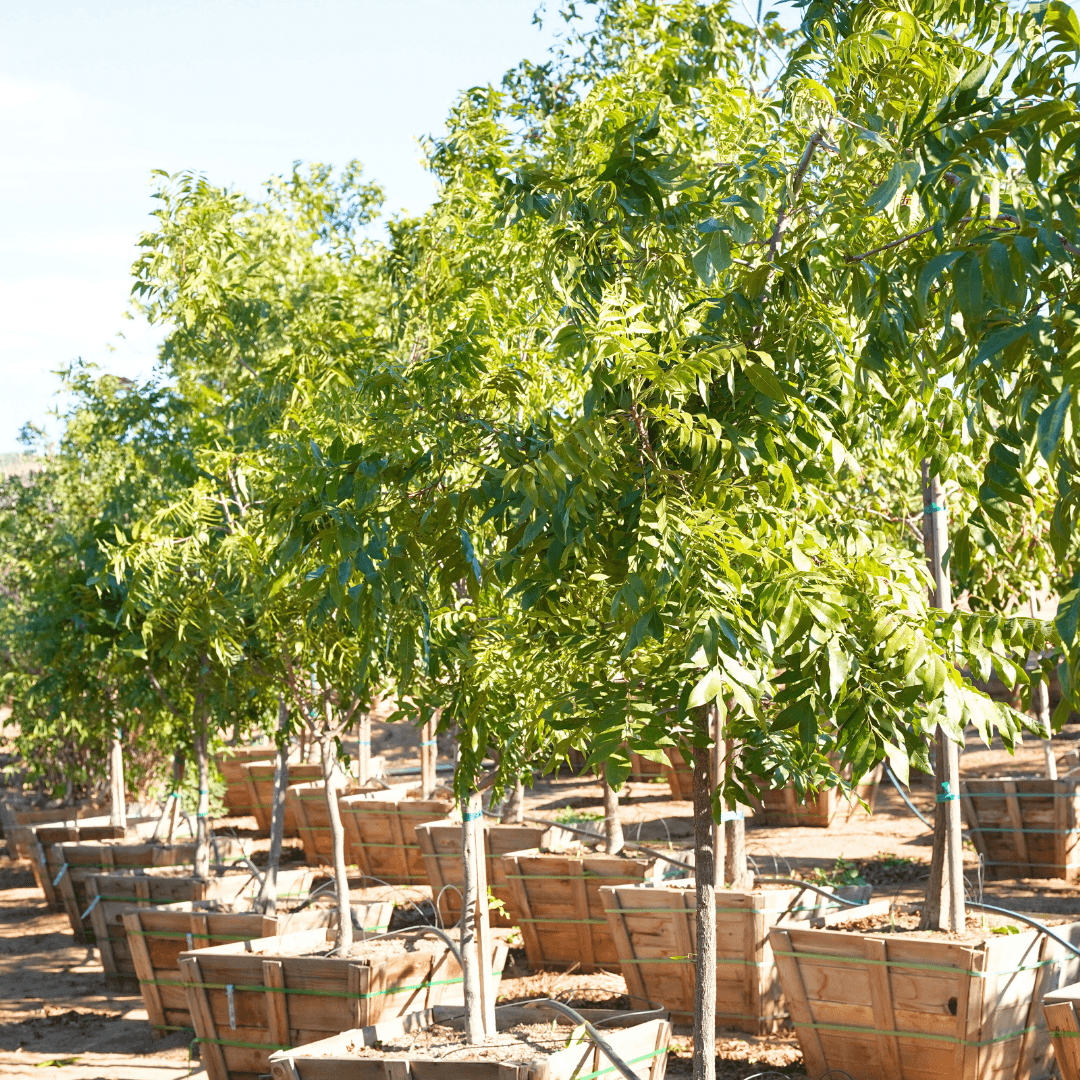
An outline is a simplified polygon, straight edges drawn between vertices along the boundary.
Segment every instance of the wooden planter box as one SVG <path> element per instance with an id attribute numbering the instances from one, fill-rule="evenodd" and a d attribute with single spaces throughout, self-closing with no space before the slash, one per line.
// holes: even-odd
<path id="1" fill-rule="evenodd" d="M 218 901 L 231 905 L 246 893 L 250 897 L 257 889 L 257 884 L 248 872 L 234 872 L 204 880 L 191 877 L 186 867 L 154 868 L 136 873 L 126 872 L 93 875 L 86 881 L 89 899 L 89 921 L 107 980 L 111 986 L 126 986 L 134 983 L 137 973 L 123 919 L 125 913 L 133 908 L 150 908 L 182 901 Z"/>
<path id="2" fill-rule="evenodd" d="M 57 845 L 65 843 L 84 843 L 111 840 L 126 840 L 133 842 L 153 835 L 158 818 L 129 818 L 127 828 L 108 824 L 106 819 L 87 819 L 92 824 L 62 825 L 48 825 L 19 828 L 25 834 L 19 841 L 20 850 L 29 861 L 37 883 L 42 890 L 49 905 L 58 909 L 63 904 L 53 883 L 63 864 Z"/>
<path id="3" fill-rule="evenodd" d="M 316 929 L 182 953 L 177 963 L 186 986 L 188 1006 L 201 1049 L 201 1058 L 210 1080 L 254 1080 L 255 1075 L 267 1073 L 270 1053 L 309 1043 L 355 1027 L 364 1027 L 437 1004 L 463 1002 L 462 973 L 450 950 L 436 940 L 436 951 L 408 953 L 377 960 L 354 960 L 296 955 L 334 940 L 334 931 Z M 499 942 L 492 960 L 496 981 L 501 974 L 507 946 Z"/>
<path id="4" fill-rule="evenodd" d="M 537 971 L 553 968 L 561 969 L 577 964 L 584 973 L 618 964 L 618 954 L 606 919 L 601 887 L 659 881 L 662 868 L 658 860 L 586 852 L 579 854 L 548 853 L 530 849 L 502 856 L 504 874 L 510 888 L 529 963 Z"/>
<path id="5" fill-rule="evenodd" d="M 386 793 L 386 797 L 375 799 L 366 794 L 341 796 L 338 800 L 345 832 L 348 861 L 373 881 L 401 885 L 426 885 L 427 877 L 415 830 L 417 825 L 445 819 L 454 809 L 454 803 L 448 799 L 424 800 L 406 797 L 404 787 Z"/>
<path id="6" fill-rule="evenodd" d="M 437 822 L 416 826 L 415 833 L 422 855 L 424 868 L 444 926 L 452 926 L 460 922 L 463 875 L 461 823 Z M 505 913 L 492 906 L 490 913 L 490 924 L 495 927 L 518 926 L 519 912 L 514 903 L 512 892 L 506 879 L 502 855 L 528 848 L 550 848 L 554 846 L 557 828 L 523 824 L 499 824 L 484 822 L 483 827 L 489 893 L 505 907 Z"/>
<path id="7" fill-rule="evenodd" d="M 631 770 L 628 780 L 639 783 L 647 783 L 662 779 L 665 773 L 665 767 L 663 763 L 650 760 L 631 750 L 630 754 Z"/>
<path id="8" fill-rule="evenodd" d="M 324 782 L 320 779 L 316 781 L 291 785 L 286 789 L 286 823 L 291 822 L 302 843 L 306 860 L 313 865 L 333 866 L 332 842 L 330 832 L 329 813 L 326 801 Z M 349 795 L 365 795 L 371 799 L 387 789 L 380 786 L 361 788 L 357 784 L 339 789 L 338 797 Z M 346 835 L 346 853 L 348 858 L 348 839 Z"/>
<path id="9" fill-rule="evenodd" d="M 983 859 L 988 878 L 1060 878 L 1073 882 L 1080 880 L 1080 795 L 1076 779 L 1018 778 L 961 780 L 962 808 L 970 837 Z"/>
<path id="10" fill-rule="evenodd" d="M 857 798 L 845 799 L 835 787 L 801 799 L 792 784 L 782 788 L 763 790 L 761 800 L 754 807 L 754 820 L 765 824 L 778 827 L 792 827 L 801 826 L 827 828 L 839 816 L 845 822 L 865 818 L 866 812 Z M 883 767 L 879 764 L 856 785 L 857 797 L 866 803 L 871 813 L 875 807 Z M 850 766 L 844 772 L 850 778 Z"/>
<path id="11" fill-rule="evenodd" d="M 1043 995 L 1061 976 L 1077 969 L 1076 959 L 1060 959 L 1065 950 L 1035 930 L 1003 935 L 988 934 L 986 940 L 969 944 L 894 934 L 877 935 L 773 927 L 770 939 L 781 985 L 810 1077 L 820 1077 L 830 1070 L 842 1070 L 854 1080 L 929 1080 L 937 1077 L 970 1080 L 1025 1080 L 1048 1072 L 1050 1041 L 1038 1009 Z M 1075 940 L 1076 924 L 1056 931 Z"/>
<path id="12" fill-rule="evenodd" d="M 49 858 L 60 867 L 53 882 L 68 917 L 76 942 L 93 944 L 93 933 L 87 911 L 92 899 L 89 889 L 89 879 L 104 872 L 145 870 L 152 867 L 181 866 L 192 867 L 196 844 L 192 841 L 172 844 L 152 843 L 131 844 L 102 842 L 94 843 L 67 843 L 52 845 Z M 211 852 L 212 862 L 219 865 L 229 859 L 239 858 L 243 853 L 238 841 L 227 838 L 214 838 Z"/>
<path id="13" fill-rule="evenodd" d="M 696 905 L 694 885 L 690 882 L 668 886 L 621 886 L 600 888 L 609 929 L 634 1009 L 656 1004 L 670 1010 L 676 1023 L 692 1023 L 695 998 Z M 769 942 L 769 930 L 784 914 L 801 891 L 797 888 L 740 892 L 719 891 L 716 904 L 717 966 L 716 1027 L 764 1035 L 775 1032 L 786 1014 Z"/>
<path id="14" fill-rule="evenodd" d="M 672 798 L 676 800 L 692 800 L 692 790 L 693 768 L 692 763 L 688 762 L 678 749 L 668 748 L 665 752 L 669 761 L 662 765 L 663 774 L 667 780 Z"/>
<path id="15" fill-rule="evenodd" d="M 268 836 L 271 830 L 275 763 L 253 762 L 242 766 L 243 780 L 247 789 L 247 798 L 251 807 L 250 812 L 256 819 L 260 832 Z M 289 785 L 322 781 L 322 765 L 317 763 L 289 763 Z M 298 837 L 298 826 L 293 814 L 293 807 L 289 801 L 287 787 L 284 832 L 285 837 Z"/>
<path id="16" fill-rule="evenodd" d="M 275 745 L 261 745 L 253 747 L 229 747 L 215 754 L 215 763 L 226 785 L 223 800 L 225 806 L 231 815 L 246 816 L 255 813 L 251 790 L 244 771 L 247 764 L 260 761 L 273 761 L 277 753 Z"/>
<path id="17" fill-rule="evenodd" d="M 1043 998 L 1043 1012 L 1052 1042 L 1055 1056 L 1062 1080 L 1080 1080 L 1080 1021 L 1077 1014 L 1077 1006 L 1080 999 L 1080 984 L 1072 984 L 1046 994 Z"/>
<path id="18" fill-rule="evenodd" d="M 9 856 L 12 860 L 22 857 L 18 847 L 21 826 L 34 826 L 44 824 L 77 822 L 84 818 L 98 818 L 108 823 L 108 806 L 103 807 L 85 803 L 78 805 L 47 809 L 30 809 L 13 800 L 0 800 L 0 824 L 7 847 Z"/>
<path id="19" fill-rule="evenodd" d="M 394 1058 L 364 1056 L 364 1048 L 415 1032 L 434 1023 L 461 1026 L 460 1009 L 437 1007 L 364 1029 L 355 1029 L 308 1045 L 302 1049 L 275 1053 L 270 1059 L 272 1080 L 420 1080 L 572 1080 L 583 1077 L 618 1080 L 619 1074 L 607 1058 L 589 1040 L 545 1055 L 537 1051 L 537 1060 L 520 1064 L 504 1064 L 470 1057 L 467 1051 L 456 1053 L 449 1060 L 417 1055 Z M 622 1015 L 612 1010 L 586 1009 L 577 1011 L 593 1024 L 598 1024 L 608 1045 L 630 1065 L 640 1080 L 664 1080 L 672 1025 L 665 1019 Z M 503 1006 L 496 1009 L 496 1026 L 500 1032 L 518 1024 L 550 1021 L 564 1029 L 560 1039 L 566 1040 L 573 1022 L 552 1010 L 546 1010 L 539 1003 L 535 1006 Z"/>
<path id="20" fill-rule="evenodd" d="M 192 1027 L 184 983 L 179 976 L 178 963 L 180 954 L 215 946 L 336 925 L 336 910 L 329 908 L 310 908 L 293 913 L 281 912 L 271 917 L 251 912 L 232 913 L 215 910 L 219 905 L 212 901 L 178 903 L 142 910 L 129 908 L 122 917 L 141 992 L 155 1039 L 166 1037 L 171 1031 Z M 362 921 L 367 932 L 380 933 L 387 929 L 393 910 L 393 901 L 380 897 L 368 899 L 357 893 L 352 893 L 353 910 L 363 906 Z"/>

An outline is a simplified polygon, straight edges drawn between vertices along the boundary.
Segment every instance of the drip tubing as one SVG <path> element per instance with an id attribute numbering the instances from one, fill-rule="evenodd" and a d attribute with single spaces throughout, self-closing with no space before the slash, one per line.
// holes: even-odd
<path id="1" fill-rule="evenodd" d="M 934 829 L 933 824 L 917 809 L 903 789 L 902 786 L 893 772 L 887 761 L 883 761 L 883 768 L 885 773 L 904 802 L 908 807 L 920 820 L 927 828 Z"/>

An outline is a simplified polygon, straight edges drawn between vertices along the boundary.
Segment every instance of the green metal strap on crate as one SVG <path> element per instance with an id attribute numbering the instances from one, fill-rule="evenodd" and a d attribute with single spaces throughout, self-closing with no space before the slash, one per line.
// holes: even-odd
<path id="1" fill-rule="evenodd" d="M 386 996 L 429 987 L 457 985 L 463 982 L 463 976 L 453 979 L 429 980 L 416 984 L 410 984 L 362 994 L 352 994 L 344 992 L 259 985 L 188 983 L 180 985 L 195 986 L 205 989 L 225 990 L 231 985 L 234 992 L 267 993 L 280 993 L 306 996 L 344 998 L 349 1000 L 364 999 Z"/>
<path id="2" fill-rule="evenodd" d="M 819 905 L 800 905 L 796 907 L 790 907 L 767 909 L 745 908 L 715 908 L 716 914 L 741 914 L 786 915 L 796 912 L 818 910 Z M 640 914 L 683 914 L 693 916 L 697 912 L 692 908 L 667 907 L 657 908 L 635 908 L 626 908 L 605 909 L 606 914 L 629 916 Z M 829 906 L 829 902 L 823 898 L 825 906 Z"/>
<path id="3" fill-rule="evenodd" d="M 189 933 L 185 930 L 184 935 L 193 939 L 217 941 L 232 943 L 255 940 L 255 936 L 239 936 L 220 934 Z M 180 935 L 172 931 L 154 931 L 138 929 L 125 931 L 130 936 L 137 936 L 168 939 L 169 940 L 180 940 Z M 362 932 L 370 934 L 381 934 L 386 932 L 388 924 L 383 926 L 361 928 Z"/>
<path id="4" fill-rule="evenodd" d="M 200 1043 L 205 1043 L 222 1046 L 272 1051 L 292 1049 L 289 1045 L 277 1044 L 265 1044 L 215 1038 L 197 1037 L 193 1042 Z"/>
<path id="5" fill-rule="evenodd" d="M 619 964 L 640 964 L 661 963 L 665 964 L 676 963 L 696 963 L 695 958 L 691 956 L 672 956 L 674 957 L 620 959 Z M 760 961 L 732 958 L 718 958 L 715 963 L 718 967 L 726 965 L 760 967 L 773 967 L 771 963 Z"/>
<path id="6" fill-rule="evenodd" d="M 588 1073 L 575 1076 L 575 1080 L 596 1080 L 596 1078 L 618 1071 L 613 1064 L 608 1067 Z M 668 1049 L 664 1047 L 628 1060 L 627 1064 L 632 1065 L 655 1058 L 668 1053 Z"/>
<path id="7" fill-rule="evenodd" d="M 536 918 L 521 918 L 514 920 L 518 922 L 549 924 L 595 925 L 606 925 L 606 919 L 573 919 L 549 918 L 538 917 Z"/>
<path id="8" fill-rule="evenodd" d="M 983 1047 L 1024 1036 L 1029 1033 L 1038 1030 L 1038 1025 L 1032 1025 L 1016 1031 L 985 1040 L 967 1040 L 951 1035 L 936 1035 L 931 1033 L 887 1030 L 866 1027 L 812 1022 L 804 1023 L 793 1021 L 796 1030 L 803 1028 L 850 1033 L 862 1035 L 886 1036 L 904 1039 L 919 1039 L 944 1042 L 967 1047 Z"/>
<path id="9" fill-rule="evenodd" d="M 1052 958 L 1038 961 L 1029 965 L 1022 965 L 1014 968 L 985 971 L 970 970 L 947 965 L 923 964 L 891 960 L 873 960 L 858 956 L 845 956 L 815 953 L 774 950 L 774 956 L 785 956 L 803 960 L 848 963 L 870 966 L 894 967 L 909 970 L 920 970 L 935 971 L 958 975 L 966 975 L 977 977 L 1012 974 L 1033 970 L 1059 963 L 1061 958 Z"/>
<path id="10" fill-rule="evenodd" d="M 591 871 L 583 869 L 582 875 L 516 874 L 507 873 L 505 876 L 509 879 L 520 880 L 569 880 L 576 881 L 586 878 L 600 883 L 629 884 L 641 883 L 643 879 L 639 877 L 617 876 L 609 876 L 597 874 Z"/>

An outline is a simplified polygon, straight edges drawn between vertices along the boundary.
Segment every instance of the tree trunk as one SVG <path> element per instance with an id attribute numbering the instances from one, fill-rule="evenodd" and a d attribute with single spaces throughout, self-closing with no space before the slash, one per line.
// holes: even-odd
<path id="1" fill-rule="evenodd" d="M 724 822 L 725 844 L 725 856 L 724 879 L 726 884 L 735 890 L 745 891 L 752 887 L 752 877 L 749 871 L 746 851 L 745 828 L 745 820 L 741 813 L 737 811 L 736 816 Z"/>
<path id="2" fill-rule="evenodd" d="M 615 855 L 624 848 L 624 839 L 622 827 L 619 818 L 619 796 L 609 783 L 606 776 L 602 774 L 601 779 L 603 794 L 605 834 L 605 852 L 610 855 Z"/>
<path id="3" fill-rule="evenodd" d="M 709 747 L 693 747 L 693 779 L 692 783 L 694 822 L 696 904 L 695 997 L 693 1031 L 693 1080 L 715 1080 L 716 946 L 716 869 L 712 806 L 712 765 Z"/>
<path id="4" fill-rule="evenodd" d="M 119 727 L 113 727 L 109 748 L 110 816 L 110 824 L 126 828 L 126 793 L 121 735 Z"/>
<path id="5" fill-rule="evenodd" d="M 288 713 L 283 696 L 279 698 L 277 733 L 277 750 L 275 764 L 269 856 L 261 891 L 255 908 L 264 914 L 271 915 L 276 912 L 277 875 L 282 850 L 288 779 L 288 746 L 287 741 Z"/>
<path id="6" fill-rule="evenodd" d="M 180 809 L 180 791 L 184 769 L 184 755 L 182 751 L 178 750 L 174 752 L 172 767 L 172 777 L 171 790 L 166 797 L 161 817 L 155 829 L 154 837 L 158 838 L 163 824 L 166 832 L 165 841 L 171 841 L 175 833 Z"/>
<path id="7" fill-rule="evenodd" d="M 491 947 L 484 845 L 481 795 L 475 792 L 462 800 L 463 896 L 459 939 L 462 958 L 466 1037 L 469 1044 L 481 1043 L 487 1035 L 495 1033 L 494 1004 L 490 973 Z"/>
<path id="8" fill-rule="evenodd" d="M 929 883 L 920 923 L 921 928 L 960 932 L 966 928 L 966 916 L 964 894 L 961 810 L 959 800 L 958 748 L 939 726 L 936 739 L 935 791 L 937 798 L 935 813 L 934 845 Z M 944 612 L 952 608 L 951 585 L 943 560 L 948 543 L 947 512 L 939 477 L 930 477 L 928 460 L 923 459 L 922 468 L 924 512 L 924 543 L 927 561 L 933 583 L 932 604 Z"/>
<path id="9" fill-rule="evenodd" d="M 1057 780 L 1057 766 L 1052 741 L 1052 729 L 1048 687 L 1045 676 L 1034 687 L 1032 693 L 1032 703 L 1036 715 L 1045 734 L 1043 741 L 1043 747 L 1045 763 L 1045 771 L 1047 778 Z"/>
<path id="10" fill-rule="evenodd" d="M 722 785 L 724 759 L 731 750 L 731 744 L 723 740 L 723 728 L 718 707 L 714 704 L 709 710 L 713 744 L 710 755 L 711 775 L 711 789 L 716 792 Z M 725 826 L 724 822 L 717 822 L 714 817 L 712 826 L 713 840 L 714 886 L 718 888 L 724 884 L 724 876 L 727 867 Z M 720 747 L 725 746 L 725 753 L 722 757 Z"/>
<path id="11" fill-rule="evenodd" d="M 353 943 L 353 934 L 348 877 L 345 856 L 345 837 L 337 800 L 338 794 L 335 782 L 336 761 L 332 736 L 326 735 L 320 741 L 324 787 L 331 835 L 333 866 L 337 896 L 338 924 L 335 953 L 345 958 L 351 950 Z"/>
<path id="12" fill-rule="evenodd" d="M 508 792 L 500 810 L 500 824 L 522 824 L 524 819 L 524 783 L 520 778 L 516 781 L 512 790 Z"/>
<path id="13" fill-rule="evenodd" d="M 198 783 L 198 799 L 196 817 L 196 844 L 194 862 L 194 876 L 202 881 L 210 878 L 209 810 L 209 775 L 208 736 L 205 717 L 201 717 L 194 741 L 194 746 Z"/>

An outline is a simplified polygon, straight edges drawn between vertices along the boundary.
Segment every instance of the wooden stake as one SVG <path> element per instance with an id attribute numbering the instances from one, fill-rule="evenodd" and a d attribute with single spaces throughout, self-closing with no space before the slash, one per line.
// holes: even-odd
<path id="1" fill-rule="evenodd" d="M 368 784 L 371 778 L 371 737 L 372 725 L 370 713 L 364 711 L 358 722 L 357 775 L 358 784 L 364 786 Z"/>
<path id="2" fill-rule="evenodd" d="M 957 746 L 939 726 L 937 733 L 937 763 L 935 767 L 935 792 L 937 796 L 933 854 L 930 879 L 920 924 L 921 928 L 962 932 L 966 924 L 963 871 L 962 824 Z M 931 603 L 946 613 L 952 609 L 951 584 L 943 560 L 948 544 L 948 521 L 943 492 L 939 478 L 930 476 L 928 459 L 923 459 L 922 466 L 924 517 L 924 547 L 934 586 Z"/>
<path id="3" fill-rule="evenodd" d="M 345 858 L 345 836 L 338 801 L 338 791 L 335 782 L 336 763 L 332 730 L 332 705 L 326 701 L 327 730 L 320 740 L 322 756 L 322 770 L 332 846 L 332 856 L 337 898 L 338 920 L 336 944 L 335 950 L 338 956 L 347 957 L 353 946 L 353 933 L 348 876 Z"/>
<path id="4" fill-rule="evenodd" d="M 1057 780 L 1056 760 L 1052 742 L 1053 734 L 1049 699 L 1048 680 L 1043 676 L 1034 686 L 1032 692 L 1032 707 L 1045 733 L 1043 745 L 1046 778 Z M 1038 604 L 1033 590 L 1029 597 L 1032 618 L 1037 617 Z"/>
<path id="5" fill-rule="evenodd" d="M 441 710 L 436 710 L 431 719 L 422 726 L 421 734 L 420 758 L 422 798 L 426 800 L 433 797 L 437 782 L 437 759 L 438 751 L 436 735 L 436 731 Z"/>
<path id="6" fill-rule="evenodd" d="M 467 1043 L 474 1044 L 495 1033 L 494 994 L 491 977 L 492 944 L 489 918 L 481 795 L 477 791 L 462 800 L 463 900 L 459 939 L 462 958 Z"/>
<path id="7" fill-rule="evenodd" d="M 524 782 L 519 778 L 515 783 L 514 787 L 507 795 L 500 810 L 500 824 L 522 824 L 524 820 Z"/>
<path id="8" fill-rule="evenodd" d="M 201 714 L 201 708 L 197 707 L 199 715 L 194 742 L 199 793 L 198 798 L 196 820 L 196 843 L 194 859 L 194 877 L 207 881 L 210 875 L 209 812 L 209 777 L 208 736 L 206 728 L 206 716 Z"/>
<path id="9" fill-rule="evenodd" d="M 119 726 L 113 728 L 109 746 L 110 820 L 111 825 L 126 827 L 126 795 L 122 744 Z"/>

